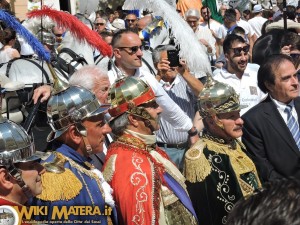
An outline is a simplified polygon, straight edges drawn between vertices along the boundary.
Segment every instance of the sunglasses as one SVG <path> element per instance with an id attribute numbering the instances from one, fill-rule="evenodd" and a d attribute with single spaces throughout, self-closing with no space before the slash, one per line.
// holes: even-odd
<path id="1" fill-rule="evenodd" d="M 104 23 L 95 23 L 95 26 L 97 26 L 101 25 L 102 26 L 106 24 Z"/>
<path id="2" fill-rule="evenodd" d="M 187 23 L 190 24 L 197 23 L 199 21 L 197 20 L 187 20 Z"/>
<path id="3" fill-rule="evenodd" d="M 128 49 L 130 51 L 125 51 L 129 54 L 135 54 L 140 48 L 141 52 L 144 48 L 142 44 L 141 46 L 137 46 L 127 47 L 116 47 L 122 50 Z"/>
<path id="4" fill-rule="evenodd" d="M 152 101 L 145 103 L 141 104 L 142 107 L 147 108 L 154 108 L 155 109 L 159 107 L 159 106 L 155 100 L 152 100 Z"/>
<path id="5" fill-rule="evenodd" d="M 231 48 L 229 48 L 233 50 L 235 56 L 241 56 L 241 54 L 242 50 L 245 54 L 248 54 L 250 47 L 251 46 L 247 45 L 243 47 Z"/>
<path id="6" fill-rule="evenodd" d="M 291 53 L 290 56 L 293 60 L 298 60 L 300 56 L 300 54 L 298 53 Z"/>
<path id="7" fill-rule="evenodd" d="M 135 19 L 126 19 L 127 22 L 132 22 L 132 23 L 136 21 Z"/>

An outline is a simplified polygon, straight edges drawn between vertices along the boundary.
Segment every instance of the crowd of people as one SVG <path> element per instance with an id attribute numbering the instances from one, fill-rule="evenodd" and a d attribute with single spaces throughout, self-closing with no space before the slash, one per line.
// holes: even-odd
<path id="1" fill-rule="evenodd" d="M 216 225 L 277 224 L 288 225 L 300 223 L 300 90 L 299 86 L 300 42 L 299 6 L 289 5 L 284 10 L 280 3 L 268 8 L 265 4 L 254 3 L 244 10 L 223 5 L 218 13 L 213 6 L 203 1 L 203 6 L 183 9 L 176 7 L 186 27 L 181 32 L 189 31 L 193 34 L 213 70 L 207 73 L 190 69 L 187 56 L 182 54 L 183 45 L 177 41 L 174 29 L 162 16 L 149 11 L 142 13 L 137 10 L 123 10 L 120 6 L 114 11 L 108 8 L 94 12 L 96 16 L 90 25 L 112 49 L 113 55 L 108 57 L 95 50 L 92 57 L 96 63 L 78 68 L 66 79 L 54 73 L 54 82 L 35 89 L 32 98 L 34 103 L 47 102 L 47 120 L 52 130 L 45 141 L 52 150 L 47 154 L 35 151 L 33 139 L 22 127 L 0 116 L 0 205 L 25 206 L 47 206 L 47 214 L 33 215 L 33 220 L 46 224 L 64 224 L 64 218 L 52 218 L 58 207 L 90 206 L 99 210 L 100 214 L 92 210 L 82 213 L 69 213 L 68 219 L 74 223 L 123 224 L 147 224 L 164 225 L 183 224 Z M 34 54 L 21 54 L 23 44 L 17 47 L 18 37 L 12 28 L 5 28 L 0 33 L 2 47 L 0 51 L 0 63 L 6 63 L 15 58 L 31 58 Z M 41 40 L 54 59 L 69 36 L 67 28 L 55 23 L 50 30 L 44 30 L 36 36 L 51 35 Z M 31 223 L 22 218 L 24 224 Z M 171 10 L 177 10 L 170 5 Z"/>

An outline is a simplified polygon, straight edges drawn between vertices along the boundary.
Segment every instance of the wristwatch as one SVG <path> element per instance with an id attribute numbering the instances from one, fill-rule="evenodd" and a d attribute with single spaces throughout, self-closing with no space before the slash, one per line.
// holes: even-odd
<path id="1" fill-rule="evenodd" d="M 188 132 L 188 135 L 191 137 L 196 136 L 198 133 L 198 129 L 197 131 L 196 127 L 192 127 Z"/>

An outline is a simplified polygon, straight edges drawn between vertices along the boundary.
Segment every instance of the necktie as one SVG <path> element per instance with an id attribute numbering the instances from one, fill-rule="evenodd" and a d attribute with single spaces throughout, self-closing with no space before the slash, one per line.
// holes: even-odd
<path id="1" fill-rule="evenodd" d="M 300 151 L 300 134 L 299 125 L 295 118 L 292 114 L 292 106 L 288 105 L 287 106 L 284 111 L 287 113 L 287 125 Z"/>

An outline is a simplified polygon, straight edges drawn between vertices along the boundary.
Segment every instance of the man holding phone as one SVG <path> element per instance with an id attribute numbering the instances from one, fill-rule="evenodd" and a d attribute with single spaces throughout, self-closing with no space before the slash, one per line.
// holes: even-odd
<path id="1" fill-rule="evenodd" d="M 174 125 L 175 129 L 179 130 L 182 132 L 187 132 L 189 135 L 189 141 L 193 144 L 199 139 L 197 130 L 195 128 L 191 120 L 180 108 L 167 94 L 159 84 L 153 75 L 146 71 L 141 69 L 142 65 L 142 58 L 143 54 L 142 50 L 142 42 L 137 34 L 128 29 L 124 29 L 114 34 L 112 42 L 113 51 L 114 51 L 115 60 L 111 70 L 107 72 L 109 77 L 111 85 L 119 78 L 125 76 L 130 76 L 139 77 L 150 85 L 154 92 L 157 97 L 157 103 L 162 107 L 163 111 L 161 114 L 162 118 L 167 121 Z"/>
<path id="2" fill-rule="evenodd" d="M 195 115 L 195 104 L 199 93 L 203 87 L 202 83 L 198 79 L 191 75 L 184 61 L 179 59 L 179 52 L 171 45 L 160 45 L 155 48 L 152 54 L 153 62 L 158 72 L 157 78 L 164 89 L 170 97 L 186 114 L 191 119 L 193 119 Z M 183 167 L 183 157 L 185 152 L 188 148 L 188 141 L 189 135 L 185 132 L 178 132 L 171 123 L 160 118 L 160 130 L 157 131 L 157 145 L 165 151 L 171 159 L 181 171 Z"/>

